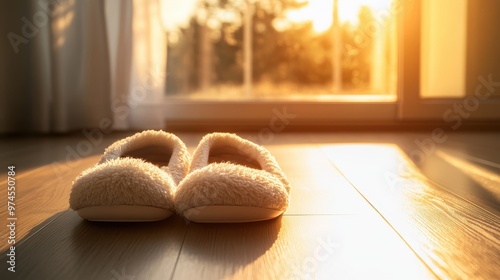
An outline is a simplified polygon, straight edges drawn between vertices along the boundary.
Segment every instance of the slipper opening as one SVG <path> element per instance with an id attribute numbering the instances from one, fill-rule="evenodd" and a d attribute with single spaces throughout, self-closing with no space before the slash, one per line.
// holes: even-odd
<path id="1" fill-rule="evenodd" d="M 214 146 L 210 149 L 210 153 L 208 157 L 208 164 L 215 163 L 219 163 L 228 162 L 260 170 L 262 170 L 262 165 L 254 159 L 242 153 L 236 148 L 229 146 L 218 145 Z"/>
<path id="2" fill-rule="evenodd" d="M 146 146 L 126 152 L 120 157 L 128 157 L 142 159 L 146 161 L 156 165 L 160 167 L 168 166 L 169 163 L 172 157 L 173 152 L 172 148 L 168 148 L 164 146 Z"/>

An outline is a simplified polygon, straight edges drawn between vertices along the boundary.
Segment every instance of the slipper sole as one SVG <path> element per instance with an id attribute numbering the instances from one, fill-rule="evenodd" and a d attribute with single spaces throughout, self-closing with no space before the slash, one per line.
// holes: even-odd
<path id="1" fill-rule="evenodd" d="M 215 206 L 201 206 L 188 209 L 183 212 L 184 217 L 191 221 L 201 223 L 238 223 L 262 221 L 276 218 L 284 212 L 280 210 L 266 208 L 246 206 L 228 206 L 219 205 Z"/>
<path id="2" fill-rule="evenodd" d="M 157 207 L 147 206 L 121 205 L 112 205 L 108 206 L 94 206 L 82 208 L 77 211 L 78 215 L 85 219 L 90 221 L 111 222 L 146 222 L 163 220 L 171 216 L 174 212 L 167 209 Z"/>

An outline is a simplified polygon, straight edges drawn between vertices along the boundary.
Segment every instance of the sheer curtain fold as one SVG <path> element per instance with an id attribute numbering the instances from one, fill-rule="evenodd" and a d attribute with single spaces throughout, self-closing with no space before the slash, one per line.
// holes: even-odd
<path id="1" fill-rule="evenodd" d="M 51 42 L 52 106 L 51 110 L 52 120 L 51 129 L 57 132 L 79 129 L 87 127 L 98 127 L 101 120 L 105 118 L 111 119 L 110 101 L 109 97 L 110 87 L 109 59 L 104 16 L 103 1 L 69 1 L 55 8 L 51 29 L 52 38 Z"/>
<path id="2" fill-rule="evenodd" d="M 114 119 L 115 129 L 163 129 L 163 115 L 157 103 L 164 95 L 166 84 L 166 70 L 167 48 L 166 34 L 161 21 L 161 0 L 107 0 L 106 17 L 109 23 L 111 65 L 112 81 L 112 95 L 111 102 Z"/>
<path id="3" fill-rule="evenodd" d="M 166 32 L 163 28 L 161 17 L 162 4 L 162 0 L 133 0 L 133 34 L 134 38 L 132 59 L 132 74 L 131 85 L 129 89 L 130 118 L 129 123 L 130 128 L 141 130 L 142 129 L 159 129 L 164 128 L 163 115 L 160 106 L 157 105 L 164 95 L 166 86 L 167 42 Z"/>
<path id="4" fill-rule="evenodd" d="M 116 129 L 147 128 L 161 125 L 161 117 L 152 120 L 151 116 L 159 117 L 154 112 L 150 115 L 144 112 L 145 104 L 160 96 L 164 88 L 164 68 L 166 64 L 166 42 L 159 18 L 159 2 L 155 0 L 144 1 L 124 0 L 87 1 L 81 0 L 33 0 L 29 1 L 3 1 L 0 10 L 0 31 L 8 37 L 0 45 L 0 133 L 47 133 L 72 131 L 87 128 L 98 128 L 112 119 Z"/>
<path id="5" fill-rule="evenodd" d="M 109 46 L 111 83 L 111 108 L 113 113 L 114 129 L 128 129 L 130 120 L 130 112 L 128 103 L 129 89 L 131 85 L 131 75 L 132 47 L 133 41 L 132 26 L 133 0 L 107 0 L 105 10 Z"/>

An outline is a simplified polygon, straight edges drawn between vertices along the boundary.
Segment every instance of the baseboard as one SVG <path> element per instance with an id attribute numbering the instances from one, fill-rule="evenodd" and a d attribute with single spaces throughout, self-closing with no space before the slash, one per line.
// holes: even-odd
<path id="1" fill-rule="evenodd" d="M 443 122 L 402 121 L 398 122 L 307 122 L 303 123 L 297 122 L 274 124 L 269 123 L 269 121 L 240 121 L 199 120 L 195 121 L 168 121 L 163 129 L 172 132 L 211 132 L 215 131 L 234 132 L 258 132 L 263 130 L 277 132 L 287 131 L 288 132 L 322 132 L 345 131 L 431 131 L 438 128 L 448 131 L 496 131 L 500 132 L 500 122 L 487 121 L 481 122 L 476 121 L 472 122 L 465 122 L 458 126 Z"/>

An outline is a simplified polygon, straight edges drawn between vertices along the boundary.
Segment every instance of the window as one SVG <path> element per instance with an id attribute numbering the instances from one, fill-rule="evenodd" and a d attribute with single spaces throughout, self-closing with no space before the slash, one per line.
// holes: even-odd
<path id="1" fill-rule="evenodd" d="M 253 98 L 308 99 L 321 97 L 325 99 L 333 95 L 371 95 L 382 95 L 394 100 L 396 95 L 396 31 L 395 17 L 391 13 L 391 0 L 326 1 L 322 0 L 299 1 L 295 0 L 225 1 L 200 0 L 193 2 L 173 2 L 165 14 L 168 36 L 168 65 L 167 96 L 201 99 L 243 99 Z"/>
<path id="2" fill-rule="evenodd" d="M 454 130 L 464 121 L 498 120 L 500 116 L 500 53 L 500 42 L 496 28 L 500 23 L 500 2 L 492 0 L 441 0 L 437 1 L 425 0 L 414 3 L 408 0 L 401 24 L 404 36 L 401 43 L 404 50 L 402 56 L 403 65 L 399 71 L 404 77 L 400 95 L 401 97 L 400 118 L 404 120 L 435 120 L 451 124 Z"/>
<path id="3" fill-rule="evenodd" d="M 164 0 L 163 18 L 168 40 L 167 61 L 167 83 L 162 112 L 168 124 L 177 122 L 258 123 L 269 120 L 273 110 L 285 110 L 298 117 L 293 122 L 309 125 L 362 122 L 394 122 L 420 120 L 448 122 L 459 114 L 468 120 L 491 120 L 500 118 L 498 103 L 500 76 L 499 40 L 494 27 L 500 24 L 500 2 L 492 0 L 438 0 L 434 1 L 390 0 L 373 1 L 365 0 L 201 0 L 180 1 Z M 455 112 L 459 106 L 470 108 L 466 113 Z M 481 97 L 474 96 L 482 85 Z"/>

